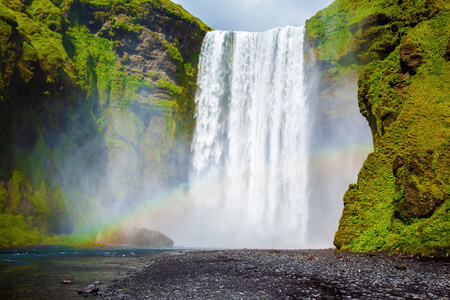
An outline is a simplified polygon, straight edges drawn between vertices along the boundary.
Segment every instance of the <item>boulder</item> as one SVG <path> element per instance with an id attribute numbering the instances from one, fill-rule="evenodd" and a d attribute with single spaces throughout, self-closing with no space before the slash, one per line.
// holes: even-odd
<path id="1" fill-rule="evenodd" d="M 100 290 L 99 289 L 95 284 L 91 284 L 81 289 L 77 290 L 78 294 L 85 294 L 92 293 L 96 293 Z"/>
<path id="2" fill-rule="evenodd" d="M 131 227 L 133 228 L 120 227 L 107 234 L 102 234 L 97 240 L 97 242 L 107 244 L 130 245 L 150 246 L 161 247 L 172 247 L 175 242 L 164 234 L 160 232 L 143 228 Z"/>

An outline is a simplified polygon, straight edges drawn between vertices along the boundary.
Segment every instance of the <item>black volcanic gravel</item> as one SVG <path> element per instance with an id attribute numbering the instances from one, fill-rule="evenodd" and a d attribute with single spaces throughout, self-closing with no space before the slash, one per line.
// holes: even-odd
<path id="1" fill-rule="evenodd" d="M 148 258 L 145 268 L 118 281 L 101 293 L 100 298 L 105 299 L 348 299 L 450 299 L 450 263 L 449 259 L 433 260 L 422 260 L 416 257 L 404 257 L 382 253 L 367 254 L 349 253 L 335 253 L 334 249 L 320 250 L 243 250 L 198 251 L 170 253 Z"/>

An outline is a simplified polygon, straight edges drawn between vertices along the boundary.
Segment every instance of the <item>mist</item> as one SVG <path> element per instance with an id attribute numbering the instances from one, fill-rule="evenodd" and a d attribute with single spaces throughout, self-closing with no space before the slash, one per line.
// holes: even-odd
<path id="1" fill-rule="evenodd" d="M 237 60 L 240 52 L 238 38 L 244 35 L 251 39 L 265 38 L 278 28 L 262 34 L 242 33 L 231 33 L 223 41 L 211 42 L 209 51 L 216 51 L 223 61 L 208 55 L 204 47 L 200 66 L 198 100 L 204 97 L 206 102 L 217 98 L 216 103 L 197 103 L 197 126 L 192 147 L 191 173 L 188 185 L 167 193 L 163 206 L 148 215 L 148 225 L 172 237 L 177 245 L 196 247 L 257 248 L 322 248 L 331 247 L 343 206 L 343 196 L 349 185 L 356 182 L 358 172 L 372 147 L 371 133 L 367 123 L 358 108 L 356 78 L 342 80 L 338 87 L 333 86 L 333 94 L 325 97 L 319 76 L 319 67 L 312 62 L 302 68 L 304 76 L 293 81 L 305 81 L 301 94 L 292 94 L 304 98 L 305 106 L 299 112 L 288 106 L 290 111 L 295 111 L 297 121 L 305 122 L 286 125 L 287 110 L 280 114 L 280 120 L 273 119 L 277 114 L 277 106 L 267 107 L 273 117 L 268 128 L 253 122 L 250 115 L 260 114 L 253 110 L 251 101 L 231 97 L 240 90 L 230 81 L 233 76 L 252 76 L 239 73 L 234 65 L 242 65 Z M 276 84 L 286 87 L 285 83 L 270 83 L 267 91 L 256 88 L 251 84 L 245 88 L 260 95 L 260 101 L 277 89 Z M 255 143 L 259 138 L 251 132 L 261 132 L 262 143 L 253 150 L 249 150 L 252 146 L 241 142 L 249 139 Z M 277 130 L 285 128 L 304 128 L 289 139 L 283 130 L 270 137 Z M 287 155 L 287 145 L 294 140 L 303 141 L 292 148 L 294 155 Z M 233 103 L 236 99 L 244 110 L 233 116 Z M 205 73 L 203 68 L 217 68 L 211 73 Z M 261 64 L 273 58 L 257 58 Z M 265 77 L 260 71 L 255 71 L 256 78 Z M 252 131 L 253 126 L 262 126 L 260 131 Z M 251 54 L 252 44 L 246 44 L 247 49 Z M 262 155 L 262 159 L 258 162 L 255 156 Z M 297 196 L 289 195 L 289 190 L 293 191 Z M 227 33 L 216 31 L 216 36 Z M 233 45 L 231 50 L 226 50 L 228 45 Z M 280 80 L 291 81 L 282 76 Z M 268 53 L 272 50 L 265 50 L 261 53 Z M 237 79 L 242 82 L 248 79 Z M 267 117 L 259 115 L 259 119 Z M 286 105 L 290 102 L 284 99 Z"/>
<path id="2" fill-rule="evenodd" d="M 96 234 L 99 238 L 113 228 L 145 228 L 162 232 L 174 240 L 175 245 L 193 247 L 250 248 L 331 248 L 343 206 L 343 196 L 349 185 L 356 182 L 358 172 L 372 147 L 371 133 L 368 124 L 358 110 L 356 78 L 342 78 L 339 84 L 324 87 L 319 67 L 313 61 L 301 62 L 293 70 L 294 62 L 303 52 L 303 45 L 293 46 L 289 36 L 296 36 L 296 42 L 304 38 L 290 33 L 283 37 L 286 28 L 279 28 L 263 33 L 218 33 L 227 35 L 226 42 L 212 43 L 211 47 L 223 47 L 222 59 L 231 65 L 218 66 L 214 74 L 225 77 L 217 82 L 202 82 L 209 74 L 202 75 L 205 67 L 221 63 L 203 52 L 202 59 L 210 60 L 200 65 L 198 98 L 213 86 L 214 90 L 207 98 L 219 96 L 218 101 L 212 108 L 218 110 L 218 114 L 202 110 L 197 102 L 197 126 L 192 145 L 172 137 L 172 112 L 162 110 L 145 113 L 132 107 L 113 110 L 105 121 L 104 140 L 92 139 L 80 150 L 82 154 L 95 153 L 89 164 L 80 164 L 80 153 L 65 159 L 61 168 L 74 215 L 74 234 Z M 279 79 L 261 70 L 252 71 L 251 75 L 239 74 L 237 52 L 250 55 L 246 59 L 255 59 L 251 67 L 274 61 L 263 68 L 273 71 Z M 242 76 L 237 82 L 245 83 L 248 77 L 254 76 L 255 80 L 270 80 L 259 87 L 250 85 L 237 87 L 227 81 L 233 76 Z M 268 46 L 274 37 L 279 38 L 277 52 L 268 48 L 261 52 L 268 57 L 259 57 L 255 51 L 261 47 L 250 44 L 260 39 Z M 251 91 L 249 95 L 261 100 L 246 102 L 233 97 L 238 91 L 234 89 Z M 211 131 L 199 145 L 200 125 Z M 226 48 L 230 45 L 237 48 L 238 38 L 248 38 L 244 44 L 246 49 Z M 286 42 L 285 57 L 278 58 Z M 285 67 L 280 66 L 281 61 L 291 61 Z M 288 27 L 293 31 L 303 32 L 297 27 Z M 261 120 L 254 124 L 255 115 Z"/>
<path id="3" fill-rule="evenodd" d="M 341 78 L 338 84 L 333 85 L 333 94 L 323 98 L 324 86 L 320 85 L 318 74 L 318 67 L 312 63 L 312 67 L 307 70 L 308 101 L 310 112 L 310 132 L 311 136 L 309 168 L 308 173 L 309 201 L 309 219 L 307 239 L 309 247 L 316 248 L 322 248 L 333 247 L 333 240 L 343 208 L 343 197 L 349 186 L 357 182 L 357 176 L 368 154 L 373 151 L 372 136 L 367 120 L 363 117 L 359 111 L 357 96 L 357 78 Z"/>
<path id="4" fill-rule="evenodd" d="M 80 238 L 94 238 L 117 228 L 136 226 L 151 229 L 163 227 L 157 224 L 165 223 L 167 219 L 163 219 L 150 215 L 155 206 L 167 201 L 166 197 L 167 193 L 186 183 L 189 160 L 184 158 L 183 165 L 180 164 L 180 157 L 189 156 L 190 145 L 184 143 L 183 139 L 173 138 L 173 111 L 155 108 L 151 113 L 145 114 L 131 106 L 119 108 L 115 107 L 105 116 L 103 133 L 97 130 L 97 125 L 91 116 L 87 116 L 82 108 L 71 112 L 74 120 L 83 120 L 85 128 L 87 122 L 92 123 L 93 130 L 97 135 L 88 135 L 88 130 L 78 125 L 80 143 L 73 143 L 74 134 L 67 134 L 72 140 L 67 139 L 65 148 L 66 154 L 55 159 L 59 173 L 54 178 L 63 188 L 67 195 L 67 214 L 70 229 L 64 233 L 72 234 Z"/>

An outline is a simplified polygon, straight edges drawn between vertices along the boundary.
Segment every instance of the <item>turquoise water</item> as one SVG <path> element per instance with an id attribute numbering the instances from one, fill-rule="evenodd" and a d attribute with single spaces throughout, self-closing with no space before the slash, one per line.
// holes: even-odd
<path id="1" fill-rule="evenodd" d="M 174 248 L 125 247 L 101 247 L 87 248 L 60 246 L 43 247 L 0 252 L 0 299 L 77 299 L 85 298 L 78 294 L 77 290 L 97 281 L 102 283 L 98 285 L 100 292 L 107 288 L 113 281 L 134 271 L 142 269 L 146 263 L 141 257 L 157 255 L 165 252 L 181 250 Z M 61 280 L 71 280 L 74 284 L 62 284 Z"/>

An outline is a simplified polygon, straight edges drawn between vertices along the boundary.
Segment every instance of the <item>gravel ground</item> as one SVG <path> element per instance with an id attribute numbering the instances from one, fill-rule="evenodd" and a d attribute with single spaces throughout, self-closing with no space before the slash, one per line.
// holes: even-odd
<path id="1" fill-rule="evenodd" d="M 234 250 L 202 251 L 169 253 L 149 258 L 143 269 L 117 281 L 100 294 L 100 299 L 346 299 L 450 299 L 450 259 L 432 260 L 422 260 L 416 257 L 405 257 L 380 253 L 367 254 L 349 253 L 335 253 L 334 249 L 320 250 Z"/>

